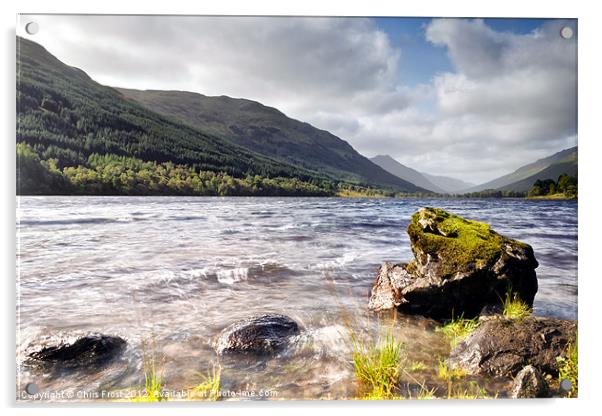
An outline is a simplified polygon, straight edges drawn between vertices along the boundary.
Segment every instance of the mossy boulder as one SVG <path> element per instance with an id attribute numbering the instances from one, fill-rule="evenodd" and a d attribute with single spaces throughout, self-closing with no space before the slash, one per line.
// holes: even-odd
<path id="1" fill-rule="evenodd" d="M 474 317 L 478 315 L 484 307 L 500 304 L 507 291 L 511 291 L 531 306 L 537 289 L 536 269 L 538 265 L 530 245 L 497 234 L 488 224 L 466 219 L 437 208 L 423 208 L 413 215 L 407 230 L 409 235 L 414 259 L 408 263 L 400 264 L 385 263 L 380 269 L 372 290 L 369 307 L 374 310 L 382 310 L 396 307 L 403 312 L 424 315 L 439 319 L 448 319 L 454 316 Z"/>
<path id="2" fill-rule="evenodd" d="M 504 244 L 509 240 L 496 233 L 488 224 L 470 220 L 461 217 L 436 208 L 424 208 L 414 214 L 407 230 L 411 243 L 412 250 L 415 256 L 419 272 L 424 275 L 436 275 L 443 279 L 448 279 L 459 273 L 483 267 L 493 262 L 503 254 Z M 525 247 L 527 246 L 514 240 L 513 244 Z"/>

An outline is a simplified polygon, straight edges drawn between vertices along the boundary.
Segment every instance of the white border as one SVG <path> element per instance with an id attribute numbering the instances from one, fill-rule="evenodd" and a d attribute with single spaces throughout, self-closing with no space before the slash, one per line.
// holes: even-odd
<path id="1" fill-rule="evenodd" d="M 296 0 L 292 1 L 272 0 L 223 0 L 211 2 L 196 2 L 173 0 L 151 3 L 128 3 L 122 0 L 100 0 L 93 2 L 78 0 L 23 0 L 11 3 L 5 0 L 1 3 L 2 37 L 2 98 L 0 102 L 0 124 L 2 128 L 2 187 L 3 195 L 1 223 L 3 276 L 2 326 L 0 391 L 2 395 L 2 407 L 7 408 L 6 414 L 81 415 L 84 408 L 86 415 L 129 414 L 143 410 L 147 414 L 162 415 L 176 411 L 181 415 L 202 413 L 221 414 L 285 414 L 306 416 L 308 412 L 358 414 L 381 412 L 435 414 L 459 412 L 465 415 L 487 412 L 488 416 L 526 411 L 540 413 L 569 415 L 597 407 L 600 385 L 600 314 L 600 300 L 602 275 L 597 260 L 600 243 L 600 206 L 596 204 L 602 191 L 599 178 L 601 151 L 600 80 L 602 73 L 599 42 L 602 38 L 600 15 L 596 13 L 595 2 L 558 1 L 530 2 L 523 0 L 509 0 L 494 2 L 464 0 L 397 2 L 381 0 L 359 1 Z M 371 402 L 312 402 L 192 404 L 176 408 L 170 405 L 138 407 L 130 406 L 86 408 L 82 406 L 57 407 L 44 409 L 14 404 L 15 379 L 14 366 L 15 332 L 14 286 L 15 264 L 15 153 L 14 146 L 15 110 L 15 25 L 17 13 L 95 13 L 118 14 L 181 14 L 296 15 L 507 17 L 567 17 L 579 19 L 579 129 L 580 165 L 579 236 L 580 398 L 576 400 L 558 400 L 453 402 L 449 401 L 379 403 Z"/>

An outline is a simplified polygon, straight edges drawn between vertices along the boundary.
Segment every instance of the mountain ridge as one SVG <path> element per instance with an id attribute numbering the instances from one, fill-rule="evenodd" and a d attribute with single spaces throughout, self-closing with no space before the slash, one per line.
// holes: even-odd
<path id="1" fill-rule="evenodd" d="M 447 191 L 433 183 L 420 172 L 404 165 L 400 163 L 389 155 L 377 155 L 369 159 L 374 163 L 392 174 L 423 188 L 430 190 L 437 193 L 447 193 Z"/>
<path id="2" fill-rule="evenodd" d="M 547 169 L 552 165 L 566 162 L 565 169 L 574 163 L 574 168 L 568 169 L 576 174 L 578 147 L 574 146 L 560 151 L 548 156 L 522 166 L 510 173 L 487 182 L 465 190 L 466 193 L 473 192 L 478 192 L 491 189 L 500 190 L 511 190 L 525 192 L 525 181 L 534 183 L 537 179 L 558 179 L 559 174 L 555 177 L 549 176 L 557 171 Z M 564 174 L 570 172 L 560 172 Z"/>
<path id="3" fill-rule="evenodd" d="M 442 188 L 447 190 L 447 192 L 452 194 L 461 192 L 465 189 L 475 186 L 474 183 L 467 182 L 459 179 L 446 176 L 436 175 L 428 174 L 430 173 L 421 172 L 424 176 L 436 185 Z"/>
<path id="4" fill-rule="evenodd" d="M 370 158 L 370 160 L 389 172 L 395 175 L 413 183 L 423 188 L 428 189 L 434 192 L 444 194 L 450 194 L 474 185 L 458 179 L 445 176 L 431 175 L 406 166 L 402 164 L 389 155 L 378 155 Z"/>
<path id="5" fill-rule="evenodd" d="M 241 178 L 250 176 L 294 178 L 331 188 L 339 182 L 402 192 L 423 192 L 424 190 L 391 175 L 370 162 L 358 153 L 346 142 L 330 134 L 343 153 L 353 151 L 356 155 L 352 162 L 359 160 L 364 168 L 376 168 L 376 174 L 371 172 L 363 178 L 362 173 L 335 176 L 332 171 L 316 170 L 314 166 L 287 163 L 282 159 L 259 153 L 205 130 L 191 126 L 172 117 L 152 110 L 132 100 L 125 99 L 119 90 L 98 83 L 82 70 L 65 64 L 38 43 L 17 37 L 17 142 L 27 144 L 41 160 L 55 159 L 59 170 L 69 166 L 85 166 L 92 154 L 112 154 L 118 157 L 130 157 L 158 163 L 172 163 L 188 166 L 191 170 L 221 172 Z M 270 109 L 271 113 L 279 117 L 285 116 L 278 110 Z M 300 126 L 310 125 L 298 121 Z"/>
<path id="6" fill-rule="evenodd" d="M 354 149 L 349 143 L 327 131 L 315 127 L 308 123 L 288 117 L 280 110 L 246 98 L 234 98 L 227 96 L 210 96 L 188 91 L 166 90 L 139 90 L 114 87 L 125 97 L 153 111 L 176 119 L 202 131 L 218 136 L 247 149 L 282 162 L 307 169 L 320 171 L 338 179 L 349 181 L 364 181 L 369 184 L 378 184 L 415 192 L 429 192 L 420 186 L 391 174 L 373 163 Z"/>
<path id="7" fill-rule="evenodd" d="M 553 179 L 555 182 L 563 173 L 573 177 L 577 175 L 578 172 L 577 163 L 570 161 L 566 162 L 560 162 L 554 163 L 539 172 L 524 179 L 497 189 L 503 191 L 528 192 L 537 180 Z"/>

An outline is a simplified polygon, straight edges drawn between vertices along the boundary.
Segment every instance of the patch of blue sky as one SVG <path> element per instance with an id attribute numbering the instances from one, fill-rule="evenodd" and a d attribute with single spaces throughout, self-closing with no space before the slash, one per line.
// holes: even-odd
<path id="1" fill-rule="evenodd" d="M 454 71 L 452 64 L 447 54 L 446 48 L 441 46 L 435 46 L 426 39 L 425 31 L 432 18 L 408 17 L 379 17 L 374 19 L 378 27 L 388 35 L 392 47 L 401 50 L 398 70 L 399 84 L 410 86 L 422 84 L 429 84 L 437 74 Z M 484 22 L 495 31 L 504 32 L 510 32 L 518 34 L 527 34 L 542 26 L 549 19 L 503 18 L 485 18 Z"/>

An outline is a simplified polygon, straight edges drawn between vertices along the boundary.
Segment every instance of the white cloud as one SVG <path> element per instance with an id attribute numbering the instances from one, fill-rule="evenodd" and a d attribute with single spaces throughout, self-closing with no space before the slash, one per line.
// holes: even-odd
<path id="1" fill-rule="evenodd" d="M 576 144 L 576 41 L 560 38 L 560 28 L 568 22 L 551 21 L 535 32 L 523 35 L 493 31 L 480 20 L 465 21 L 444 19 L 433 21 L 426 30 L 427 39 L 436 44 L 446 46 L 457 73 L 437 75 L 434 82 L 440 116 L 438 133 L 448 135 L 451 143 L 465 144 L 468 150 L 472 142 L 476 161 L 481 156 L 490 161 L 489 171 L 499 173 L 506 167 L 524 163 L 523 155 L 541 157 L 559 150 L 563 147 Z"/>
<path id="2" fill-rule="evenodd" d="M 426 28 L 425 35 L 431 43 L 445 48 L 456 71 L 436 75 L 430 87 L 433 98 L 433 108 L 422 110 L 418 107 L 376 115 L 356 135 L 357 146 L 366 153 L 373 151 L 391 154 L 410 166 L 426 172 L 456 176 L 474 182 L 489 180 L 515 169 L 522 165 L 576 144 L 577 121 L 576 82 L 576 39 L 566 40 L 559 35 L 562 26 L 573 22 L 551 21 L 535 32 L 523 35 L 494 31 L 481 20 L 435 19 Z M 360 137 L 372 136 L 372 141 L 360 141 Z"/>
<path id="3" fill-rule="evenodd" d="M 324 18 L 65 16 L 35 16 L 41 31 L 31 38 L 45 46 L 62 61 L 81 68 L 102 84 L 144 89 L 177 89 L 194 91 L 209 95 L 227 95 L 252 99 L 278 108 L 287 114 L 338 134 L 367 156 L 387 152 L 409 166 L 431 173 L 454 175 L 470 181 L 484 181 L 574 143 L 576 132 L 576 42 L 559 37 L 561 21 L 553 21 L 536 32 L 526 35 L 496 32 L 480 20 L 434 19 L 425 30 L 425 37 L 435 45 L 445 48 L 455 69 L 453 73 L 437 74 L 429 85 L 411 86 L 399 84 L 399 64 L 402 54 L 372 20 L 361 18 Z"/>

